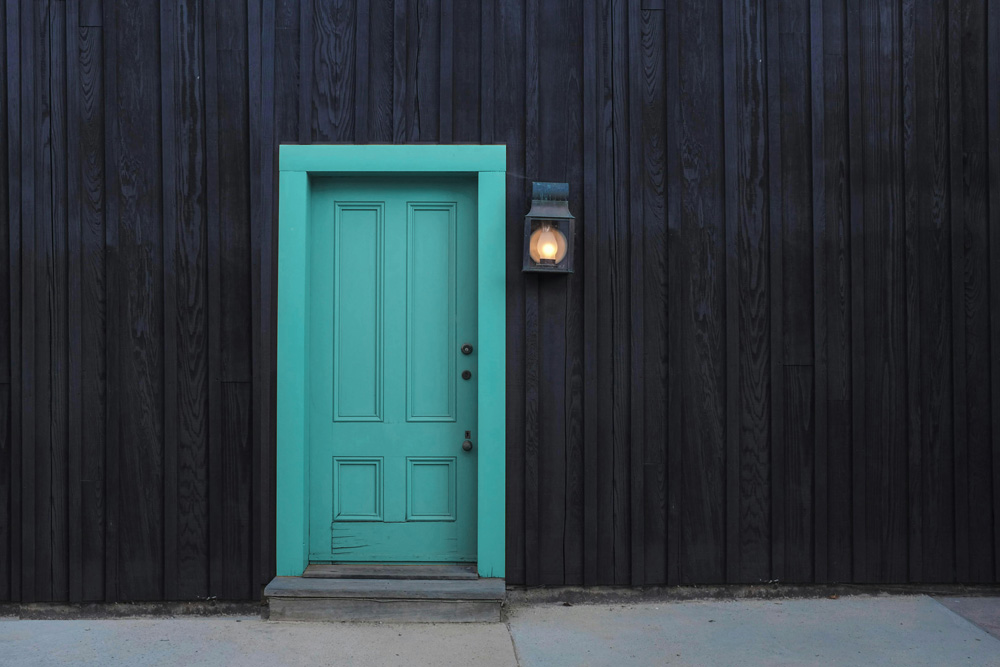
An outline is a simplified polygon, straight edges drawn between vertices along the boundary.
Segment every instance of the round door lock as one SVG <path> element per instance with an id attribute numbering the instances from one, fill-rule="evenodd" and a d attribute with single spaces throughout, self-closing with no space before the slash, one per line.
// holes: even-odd
<path id="1" fill-rule="evenodd" d="M 466 452 L 470 452 L 473 448 L 473 444 L 470 440 L 466 439 L 467 440 L 464 440 L 462 444 L 462 449 Z"/>
<path id="2" fill-rule="evenodd" d="M 471 379 L 472 375 L 472 373 L 468 370 L 464 370 L 461 375 L 463 379 L 463 380 L 467 380 Z"/>
<path id="3" fill-rule="evenodd" d="M 461 346 L 461 352 L 465 355 L 470 355 L 473 351 L 474 347 L 470 344 L 466 343 Z"/>

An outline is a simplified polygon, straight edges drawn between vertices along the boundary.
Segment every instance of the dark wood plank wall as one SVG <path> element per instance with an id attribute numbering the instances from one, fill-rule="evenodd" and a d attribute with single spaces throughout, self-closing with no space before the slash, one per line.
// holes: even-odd
<path id="1" fill-rule="evenodd" d="M 507 581 L 527 585 L 624 585 L 763 582 L 996 582 L 1000 576 L 1000 83 L 1000 8 L 986 0 L 408 0 L 6 0 L 0 14 L 0 477 L 0 601 L 256 598 L 273 573 L 276 146 L 281 143 L 505 143 L 508 148 Z M 522 275 L 520 225 L 533 180 L 568 181 L 578 222 L 577 272 L 568 279 Z"/>

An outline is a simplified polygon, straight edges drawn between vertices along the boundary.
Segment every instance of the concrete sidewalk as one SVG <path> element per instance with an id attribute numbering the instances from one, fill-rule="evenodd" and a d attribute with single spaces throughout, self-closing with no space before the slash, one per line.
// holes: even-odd
<path id="1" fill-rule="evenodd" d="M 612 603 L 566 606 L 556 603 L 522 605 L 512 609 L 508 624 L 377 625 L 369 624 L 268 623 L 252 617 L 216 617 L 110 620 L 36 621 L 0 620 L 0 665 L 310 665 L 471 665 L 479 667 L 506 665 L 813 665 L 1000 665 L 1000 640 L 945 606 L 954 607 L 984 627 L 1000 627 L 1000 598 L 948 598 L 940 602 L 925 596 L 854 596 L 835 599 Z"/>
<path id="2" fill-rule="evenodd" d="M 388 625 L 333 623 L 273 623 L 254 618 L 207 617 L 166 619 L 42 621 L 0 621 L 0 664 L 5 667 L 66 665 L 139 667 L 177 665 L 190 666 L 226 665 L 252 667 L 343 665 L 364 667 L 433 665 L 448 666 L 505 667 L 516 663 L 507 627 L 501 623 L 485 624 Z"/>
<path id="3" fill-rule="evenodd" d="M 926 596 L 851 597 L 837 599 L 720 601 L 622 605 L 533 606 L 515 610 L 509 623 L 521 664 L 554 666 L 569 665 L 796 665 L 1000 665 L 1000 640 Z M 990 598 L 994 612 L 1000 611 L 1000 599 Z"/>

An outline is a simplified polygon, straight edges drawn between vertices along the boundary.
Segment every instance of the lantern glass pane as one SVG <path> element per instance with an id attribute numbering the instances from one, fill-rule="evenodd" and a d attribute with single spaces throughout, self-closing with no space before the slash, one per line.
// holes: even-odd
<path id="1" fill-rule="evenodd" d="M 565 258 L 568 248 L 567 240 L 564 233 L 555 225 L 550 222 L 546 221 L 539 224 L 537 228 L 532 232 L 529 242 L 529 255 L 536 264 L 557 264 Z"/>

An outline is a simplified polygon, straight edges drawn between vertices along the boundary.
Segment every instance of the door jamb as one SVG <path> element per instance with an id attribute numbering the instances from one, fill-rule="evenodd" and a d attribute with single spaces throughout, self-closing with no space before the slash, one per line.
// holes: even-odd
<path id="1" fill-rule="evenodd" d="M 478 458 L 477 566 L 480 577 L 505 577 L 505 369 L 506 285 L 505 258 L 506 148 L 502 145 L 280 145 L 279 154 L 277 389 L 276 414 L 277 447 L 276 480 L 276 567 L 278 576 L 301 576 L 308 564 L 309 527 L 308 442 L 308 357 L 310 198 L 310 175 L 417 172 L 476 173 L 478 180 Z"/>

